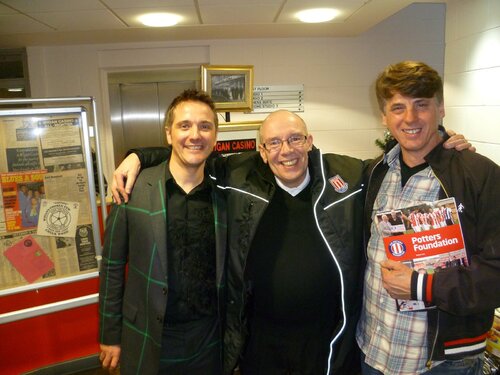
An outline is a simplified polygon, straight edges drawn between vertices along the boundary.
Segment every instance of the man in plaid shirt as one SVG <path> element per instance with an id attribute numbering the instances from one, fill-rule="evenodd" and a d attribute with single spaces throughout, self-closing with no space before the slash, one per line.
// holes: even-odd
<path id="1" fill-rule="evenodd" d="M 383 121 L 397 142 L 389 145 L 385 154 L 372 164 L 365 207 L 367 238 L 367 261 L 363 308 L 357 331 L 357 341 L 362 351 L 362 374 L 481 374 L 482 360 L 487 330 L 491 327 L 494 310 L 500 303 L 500 295 L 493 286 L 500 282 L 500 206 L 497 191 L 500 181 L 500 168 L 492 161 L 480 155 L 467 151 L 446 150 L 441 145 L 447 137 L 438 128 L 444 115 L 443 90 L 442 80 L 436 71 L 424 63 L 405 61 L 388 67 L 377 79 L 376 90 Z M 433 274 L 419 273 L 398 262 L 387 260 L 382 237 L 372 219 L 377 213 L 431 202 L 453 196 L 457 204 L 470 266 L 449 267 Z M 437 307 L 432 310 L 404 312 L 398 312 L 394 298 L 425 301 Z"/>

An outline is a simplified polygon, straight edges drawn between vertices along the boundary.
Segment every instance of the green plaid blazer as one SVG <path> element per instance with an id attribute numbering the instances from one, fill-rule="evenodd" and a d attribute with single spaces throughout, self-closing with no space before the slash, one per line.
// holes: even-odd
<path id="1" fill-rule="evenodd" d="M 108 345 L 121 345 L 120 369 L 122 375 L 133 374 L 157 374 L 160 360 L 160 347 L 168 293 L 167 276 L 167 258 L 165 250 L 167 246 L 167 213 L 165 188 L 167 161 L 157 166 L 143 170 L 137 180 L 128 204 L 114 205 L 106 222 L 104 246 L 100 268 L 99 312 L 100 318 L 100 343 Z M 226 213 L 224 196 L 213 183 L 212 197 L 216 234 L 216 277 L 219 305 L 219 316 L 223 316 L 224 297 L 222 292 L 225 276 L 224 268 L 226 245 Z"/>

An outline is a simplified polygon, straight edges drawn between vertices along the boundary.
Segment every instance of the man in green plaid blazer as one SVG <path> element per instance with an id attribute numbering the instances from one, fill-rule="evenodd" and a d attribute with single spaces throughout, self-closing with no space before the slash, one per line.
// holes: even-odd
<path id="1" fill-rule="evenodd" d="M 120 365 L 120 374 L 164 374 L 219 375 L 221 371 L 221 337 L 220 324 L 224 262 L 226 242 L 225 207 L 223 198 L 208 176 L 206 162 L 216 142 L 217 120 L 213 103 L 207 95 L 195 90 L 187 90 L 172 102 L 166 116 L 167 139 L 172 148 L 167 161 L 155 167 L 144 170 L 137 180 L 135 190 L 127 204 L 114 205 L 107 220 L 104 247 L 100 273 L 100 329 L 101 359 L 103 366 L 112 369 Z"/>

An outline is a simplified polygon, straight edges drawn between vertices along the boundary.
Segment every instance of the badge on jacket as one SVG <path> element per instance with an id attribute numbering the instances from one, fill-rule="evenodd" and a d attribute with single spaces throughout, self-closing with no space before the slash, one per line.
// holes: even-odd
<path id="1" fill-rule="evenodd" d="M 348 189 L 348 183 L 343 180 L 341 176 L 337 174 L 338 175 L 336 175 L 332 177 L 328 180 L 335 190 L 336 191 L 339 193 L 343 193 L 347 191 Z"/>

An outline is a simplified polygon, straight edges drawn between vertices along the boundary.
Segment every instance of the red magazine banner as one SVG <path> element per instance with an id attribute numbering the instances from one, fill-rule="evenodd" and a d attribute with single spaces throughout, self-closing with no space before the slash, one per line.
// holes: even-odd
<path id="1" fill-rule="evenodd" d="M 387 237 L 384 238 L 384 244 L 387 250 L 387 258 L 397 261 L 418 261 L 418 258 L 423 258 L 454 252 L 465 248 L 460 225 L 454 224 L 449 226 L 433 229 L 423 232 Z"/>

